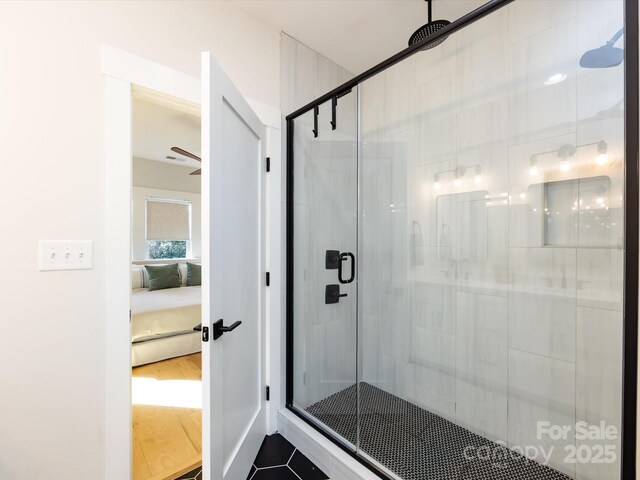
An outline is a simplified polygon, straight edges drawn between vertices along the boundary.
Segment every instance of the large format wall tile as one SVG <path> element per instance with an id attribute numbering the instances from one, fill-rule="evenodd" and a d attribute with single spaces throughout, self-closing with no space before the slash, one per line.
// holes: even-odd
<path id="1" fill-rule="evenodd" d="M 458 293 L 456 332 L 456 423 L 493 440 L 507 441 L 508 349 L 508 316 L 507 299 L 503 297 Z"/>
<path id="2" fill-rule="evenodd" d="M 623 272 L 624 250 L 615 248 L 595 248 L 591 249 L 577 249 L 577 304 L 581 306 L 615 310 L 621 311 L 623 306 Z"/>
<path id="3" fill-rule="evenodd" d="M 575 364 L 517 350 L 510 350 L 509 355 L 508 441 L 510 449 L 516 446 L 523 448 L 528 446 L 543 447 L 547 453 L 552 446 L 553 449 L 549 465 L 570 476 L 574 475 L 574 465 L 564 463 L 565 447 L 575 443 L 573 426 L 575 425 Z M 571 429 L 566 438 L 555 440 L 548 435 L 539 435 L 538 422 L 547 422 L 551 425 L 567 426 Z"/>
<path id="4" fill-rule="evenodd" d="M 582 445 L 588 446 L 591 454 L 597 454 L 599 449 L 611 445 L 618 460 L 621 454 L 621 414 L 620 407 L 622 400 L 622 312 L 578 307 L 576 377 L 576 421 L 600 427 L 601 422 L 616 429 L 616 437 L 609 439 L 579 439 L 576 444 L 578 448 Z M 577 463 L 577 480 L 598 480 L 606 478 L 616 478 L 619 468 L 618 463 L 581 463 Z"/>
<path id="5" fill-rule="evenodd" d="M 511 281 L 509 300 L 509 346 L 515 349 L 572 362 L 575 358 L 576 290 L 576 278 L 575 249 L 557 248 L 512 248 L 510 252 Z"/>

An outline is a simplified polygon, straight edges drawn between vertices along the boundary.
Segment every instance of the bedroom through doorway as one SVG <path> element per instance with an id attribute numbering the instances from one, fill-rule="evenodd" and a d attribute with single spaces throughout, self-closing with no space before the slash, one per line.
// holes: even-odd
<path id="1" fill-rule="evenodd" d="M 132 99 L 131 280 L 131 384 L 133 480 L 174 480 L 202 467 L 202 370 L 201 335 L 202 303 L 201 280 L 201 190 L 200 161 L 201 151 L 200 106 L 142 90 L 134 90 Z"/>

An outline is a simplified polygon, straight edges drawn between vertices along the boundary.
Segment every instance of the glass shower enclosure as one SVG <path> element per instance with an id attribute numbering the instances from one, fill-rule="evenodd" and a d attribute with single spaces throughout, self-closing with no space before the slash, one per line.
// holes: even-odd
<path id="1" fill-rule="evenodd" d="M 287 406 L 384 477 L 406 479 L 542 479 L 615 480 L 634 467 L 635 427 L 635 339 L 638 307 L 624 291 L 637 291 L 637 244 L 637 204 L 626 204 L 637 195 L 636 172 L 624 167 L 638 155 L 624 129 L 637 124 L 637 102 L 625 87 L 625 68 L 637 70 L 637 46 L 626 41 L 623 27 L 637 25 L 637 8 L 622 0 L 493 1 L 438 33 L 287 117 Z M 636 19 L 625 19 L 625 4 Z"/>

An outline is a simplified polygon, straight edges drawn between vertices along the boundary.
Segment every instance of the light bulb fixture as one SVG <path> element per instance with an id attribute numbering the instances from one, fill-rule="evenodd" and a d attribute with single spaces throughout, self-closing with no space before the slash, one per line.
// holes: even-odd
<path id="1" fill-rule="evenodd" d="M 439 173 L 435 173 L 434 176 L 434 182 L 433 186 L 435 190 L 440 190 L 442 187 L 442 185 L 439 180 Z"/>
<path id="2" fill-rule="evenodd" d="M 598 154 L 596 158 L 596 164 L 599 166 L 604 166 L 608 165 L 609 161 L 608 154 L 607 156 L 607 151 L 608 147 L 606 142 L 604 141 L 600 141 L 602 142 L 599 142 L 597 147 L 598 151 Z"/>
<path id="3" fill-rule="evenodd" d="M 481 184 L 483 179 L 482 178 L 481 169 L 480 165 L 477 165 L 476 167 L 474 179 L 474 183 L 477 185 Z"/>
<path id="4" fill-rule="evenodd" d="M 552 75 L 543 83 L 546 85 L 553 85 L 559 83 L 563 81 L 567 78 L 567 75 L 562 73 L 557 73 Z"/>
<path id="5" fill-rule="evenodd" d="M 537 157 L 535 154 L 530 156 L 530 166 L 528 171 L 529 175 L 534 176 L 538 175 L 539 171 L 537 164 Z"/>
<path id="6" fill-rule="evenodd" d="M 463 178 L 466 173 L 466 167 L 462 165 L 460 165 L 454 169 L 454 178 L 453 185 L 456 187 L 460 187 L 463 183 Z"/>
<path id="7" fill-rule="evenodd" d="M 568 172 L 571 168 L 571 164 L 569 159 L 574 156 L 577 150 L 575 146 L 569 144 L 565 144 L 558 149 L 557 154 L 561 159 L 560 166 L 559 165 L 560 170 L 564 172 Z"/>
<path id="8" fill-rule="evenodd" d="M 568 144 L 561 145 L 557 150 L 552 150 L 535 153 L 531 155 L 530 160 L 529 174 L 532 176 L 538 175 L 539 171 L 537 161 L 537 157 L 541 155 L 556 154 L 560 161 L 557 167 L 560 171 L 565 173 L 570 171 L 576 164 L 570 160 L 576 155 L 578 148 L 597 146 L 597 157 L 591 163 L 601 167 L 611 164 L 611 162 L 607 154 L 608 146 L 606 141 L 602 140 L 597 142 L 585 143 L 576 145 Z"/>

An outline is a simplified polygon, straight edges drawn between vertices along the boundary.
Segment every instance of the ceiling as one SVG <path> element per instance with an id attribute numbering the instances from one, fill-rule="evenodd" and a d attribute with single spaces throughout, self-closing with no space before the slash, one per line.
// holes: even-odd
<path id="1" fill-rule="evenodd" d="M 354 74 L 360 73 L 391 56 L 406 47 L 408 38 L 417 28 L 426 23 L 427 9 L 425 0 L 233 0 L 235 5 L 273 28 L 284 32 L 324 55 Z M 158 98 L 141 91 L 134 94 L 133 109 L 133 156 L 177 165 L 200 168 L 199 162 L 181 156 L 169 150 L 173 146 L 178 146 L 201 157 L 199 109 Z M 454 20 L 483 4 L 486 0 L 433 0 L 433 19 Z M 177 160 L 166 159 L 173 155 Z"/>
<path id="2" fill-rule="evenodd" d="M 427 22 L 427 3 L 423 0 L 235 0 L 234 4 L 274 28 L 284 32 L 327 57 L 354 74 L 360 73 L 407 47 L 408 38 L 418 28 Z M 433 20 L 444 19 L 452 21 L 485 3 L 487 0 L 433 0 Z"/>
<path id="3" fill-rule="evenodd" d="M 133 156 L 146 159 L 159 161 L 182 166 L 200 168 L 200 163 L 172 152 L 170 148 L 174 146 L 180 147 L 196 155 L 201 157 L 200 130 L 200 116 L 192 110 L 141 95 L 135 95 L 133 102 L 132 148 Z M 174 156 L 176 160 L 167 159 L 166 156 Z"/>

